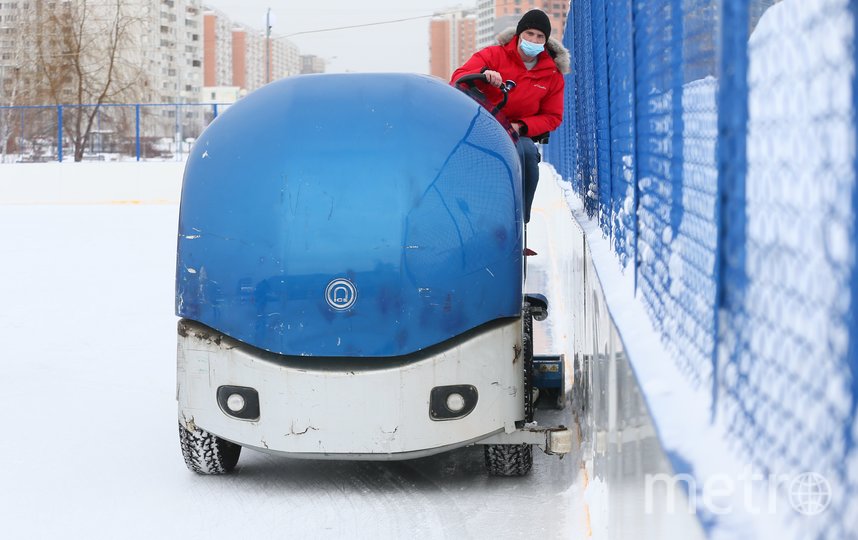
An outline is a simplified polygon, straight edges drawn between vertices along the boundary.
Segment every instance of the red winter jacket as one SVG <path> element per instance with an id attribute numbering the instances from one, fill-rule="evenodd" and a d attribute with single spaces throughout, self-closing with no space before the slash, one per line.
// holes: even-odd
<path id="1" fill-rule="evenodd" d="M 498 36 L 498 41 L 504 45 L 489 46 L 477 52 L 462 66 L 452 74 L 451 84 L 464 75 L 482 72 L 485 68 L 498 71 L 504 80 L 513 80 L 517 85 L 509 94 L 508 100 L 502 112 L 510 122 L 519 122 L 527 126 L 526 135 L 533 137 L 554 130 L 562 122 L 564 99 L 564 80 L 563 73 L 569 72 L 570 54 L 557 40 L 549 39 L 545 50 L 537 56 L 537 64 L 529 71 L 524 64 L 518 51 L 518 38 L 511 28 Z M 477 86 L 485 95 L 492 106 L 497 105 L 502 99 L 501 91 L 495 87 L 478 81 Z"/>

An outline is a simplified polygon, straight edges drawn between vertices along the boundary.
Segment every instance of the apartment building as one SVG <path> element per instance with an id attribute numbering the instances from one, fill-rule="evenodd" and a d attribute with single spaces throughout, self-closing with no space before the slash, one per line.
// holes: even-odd
<path id="1" fill-rule="evenodd" d="M 232 32 L 233 69 L 233 85 L 242 88 L 245 93 L 256 89 L 270 82 L 289 75 L 299 73 L 300 69 L 299 53 L 297 47 L 289 42 L 284 42 L 266 37 L 263 32 L 246 27 L 235 25 Z M 266 59 L 269 63 L 266 70 Z"/>
<path id="2" fill-rule="evenodd" d="M 430 21 L 429 33 L 430 39 L 430 62 L 429 70 L 430 74 L 443 79 L 449 79 L 453 71 L 467 60 L 476 51 L 477 19 L 476 14 L 471 10 L 459 10 L 436 15 Z"/>
<path id="3" fill-rule="evenodd" d="M 141 16 L 145 22 L 141 34 L 142 49 L 147 57 L 146 74 L 149 78 L 154 100 L 163 103 L 175 103 L 198 102 L 203 80 L 202 58 L 203 54 L 203 29 L 202 8 L 200 0 L 141 0 L 139 4 Z"/>
<path id="4" fill-rule="evenodd" d="M 64 51 L 58 35 L 63 28 L 79 21 L 87 21 L 83 26 L 84 37 L 110 36 L 112 22 L 118 20 L 124 31 L 124 38 L 118 44 L 112 77 L 129 87 L 113 99 L 149 102 L 176 103 L 197 101 L 202 83 L 202 24 L 200 0 L 128 0 L 119 4 L 108 2 L 84 2 L 80 0 L 21 0 L 0 3 L 0 97 L 4 103 L 44 103 L 47 99 L 71 104 L 77 97 L 72 84 L 48 95 L 35 67 L 45 63 L 48 71 L 62 69 Z M 106 44 L 110 39 L 85 39 L 80 55 L 87 73 L 107 74 L 103 67 L 109 57 Z M 99 75 L 90 75 L 90 82 L 97 86 Z M 39 61 L 37 50 L 43 51 Z"/>
<path id="5" fill-rule="evenodd" d="M 540 9 L 547 14 L 551 22 L 551 37 L 561 41 L 565 27 L 567 12 L 570 5 L 569 0 L 494 0 L 493 26 L 494 32 L 490 45 L 494 44 L 494 36 L 508 27 L 515 27 L 523 14 L 532 9 Z M 482 12 L 484 17 L 488 17 L 488 9 Z M 487 26 L 486 22 L 482 20 L 483 27 Z"/>
<path id="6" fill-rule="evenodd" d="M 271 81 L 300 73 L 302 68 L 300 51 L 294 43 L 285 39 L 274 37 L 266 38 L 264 31 L 234 23 L 223 14 L 214 10 L 207 10 L 204 16 L 204 48 L 203 59 L 206 87 L 239 87 L 243 94 L 256 89 Z"/>
<path id="7" fill-rule="evenodd" d="M 231 41 L 230 50 L 231 48 L 232 62 L 231 68 L 232 74 L 232 85 L 241 88 L 248 88 L 247 64 L 248 50 L 248 46 L 247 31 L 242 28 L 233 28 L 231 32 Z"/>
<path id="8" fill-rule="evenodd" d="M 300 73 L 302 67 L 299 48 L 285 39 L 266 39 L 261 31 L 237 25 L 221 14 L 204 7 L 201 0 L 123 0 L 118 2 L 73 0 L 0 0 L 0 105 L 38 105 L 92 103 L 100 99 L 100 85 L 106 81 L 110 65 L 112 85 L 104 101 L 112 103 L 176 104 L 172 106 L 146 107 L 136 110 L 132 107 L 100 108 L 93 140 L 116 147 L 125 144 L 138 123 L 144 149 L 170 139 L 174 148 L 180 148 L 210 120 L 211 108 L 182 106 L 186 104 L 232 101 L 269 81 Z M 58 113 L 51 109 L 32 109 L 13 117 L 11 109 L 0 114 L 0 141 L 14 141 L 26 132 L 31 138 L 51 139 L 57 132 Z M 67 31 L 83 28 L 83 46 L 79 53 L 69 54 L 69 46 L 60 39 Z M 86 108 L 65 108 L 64 132 L 69 136 Z M 111 64 L 110 36 L 115 22 L 119 22 L 123 32 Z M 89 93 L 79 96 L 76 76 L 84 72 Z M 70 58 L 82 59 L 79 71 Z"/>
<path id="9" fill-rule="evenodd" d="M 268 82 L 301 73 L 302 65 L 300 50 L 294 43 L 283 38 L 275 38 L 269 39 L 270 59 L 270 74 Z M 265 36 L 259 35 L 263 41 L 263 52 Z"/>
<path id="10" fill-rule="evenodd" d="M 233 85 L 233 54 L 232 39 L 233 25 L 229 18 L 219 12 L 208 9 L 203 13 L 203 68 L 204 78 L 203 83 L 205 87 L 225 87 Z"/>
<path id="11" fill-rule="evenodd" d="M 494 26 L 495 18 L 495 6 L 496 0 L 478 0 L 476 10 L 477 24 L 476 47 L 477 50 L 495 44 L 496 31 Z"/>
<path id="12" fill-rule="evenodd" d="M 478 50 L 487 46 L 496 45 L 496 35 L 508 27 L 515 27 L 522 14 L 532 9 L 537 8 L 545 11 L 551 21 L 553 37 L 561 41 L 565 27 L 567 14 L 570 4 L 569 0 L 558 1 L 554 0 L 477 0 L 477 41 L 476 46 Z"/>
<path id="13" fill-rule="evenodd" d="M 0 2 L 0 104 L 7 105 L 19 101 L 19 93 L 22 89 L 25 75 L 23 68 L 28 65 L 33 66 L 35 61 L 32 43 L 33 28 L 30 22 L 33 10 L 28 2 Z"/>
<path id="14" fill-rule="evenodd" d="M 203 88 L 239 86 L 243 92 L 252 91 L 269 81 L 300 73 L 302 66 L 300 51 L 294 43 L 280 38 L 267 39 L 262 31 L 236 24 L 223 14 L 203 6 L 201 0 L 125 0 L 118 4 L 110 2 L 84 2 L 80 0 L 19 0 L 0 2 L 0 99 L 4 104 L 43 103 L 48 97 L 32 93 L 38 84 L 34 79 L 33 68 L 36 64 L 37 39 L 42 39 L 42 45 L 57 48 L 51 54 L 59 55 L 59 42 L 46 20 L 79 17 L 84 5 L 87 11 L 85 34 L 106 35 L 110 30 L 104 25 L 110 21 L 119 5 L 128 36 L 119 49 L 117 66 L 126 72 L 134 71 L 135 83 L 126 94 L 115 98 L 122 101 L 160 103 L 193 103 L 204 97 Z M 88 59 L 94 66 L 105 61 L 104 51 L 93 51 Z M 74 102 L 73 87 L 61 90 L 59 102 Z"/>
<path id="15" fill-rule="evenodd" d="M 311 55 L 301 55 L 301 74 L 305 74 L 324 73 L 326 68 L 326 63 L 324 58 L 315 55 Z"/>
<path id="16" fill-rule="evenodd" d="M 552 24 L 552 37 L 561 41 L 566 22 L 566 17 L 570 2 L 565 0 L 477 0 L 475 10 L 455 10 L 450 13 L 436 15 L 430 22 L 430 73 L 445 79 L 476 50 L 495 44 L 497 34 L 509 27 L 515 27 L 521 16 L 531 9 L 537 8 L 546 12 Z"/>

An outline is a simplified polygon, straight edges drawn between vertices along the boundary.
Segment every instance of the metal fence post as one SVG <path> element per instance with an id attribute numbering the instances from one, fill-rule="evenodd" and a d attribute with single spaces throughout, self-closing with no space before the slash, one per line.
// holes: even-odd
<path id="1" fill-rule="evenodd" d="M 716 203 L 716 214 L 718 235 L 715 266 L 716 300 L 714 317 L 715 345 L 712 356 L 712 393 L 711 418 L 716 417 L 719 377 L 719 349 L 724 348 L 729 355 L 735 352 L 739 346 L 741 322 L 728 320 L 725 314 L 740 306 L 747 283 L 745 267 L 747 234 L 746 227 L 746 180 L 747 160 L 746 155 L 748 108 L 748 48 L 749 0 L 723 0 L 721 19 L 722 49 L 720 53 L 720 77 L 717 101 L 718 107 L 718 137 L 717 141 L 718 179 Z"/>
<path id="2" fill-rule="evenodd" d="M 57 105 L 57 116 L 58 120 L 57 137 L 57 143 L 58 161 L 63 162 L 62 136 L 63 130 L 63 109 L 62 105 Z"/>
<path id="3" fill-rule="evenodd" d="M 97 108 L 96 111 L 97 137 L 92 137 L 89 142 L 90 146 L 90 151 L 94 153 L 99 152 L 103 152 L 104 144 L 104 136 L 101 127 L 101 108 Z M 99 143 L 97 149 L 94 145 L 96 139 Z"/>
<path id="4" fill-rule="evenodd" d="M 136 157 L 136 161 L 140 161 L 141 150 L 140 137 L 140 104 L 135 104 L 135 135 Z"/>
<path id="5" fill-rule="evenodd" d="M 175 131 L 174 138 L 176 146 L 176 160 L 179 161 L 181 160 L 181 144 L 180 121 L 180 107 L 178 103 L 175 106 Z"/>
<path id="6" fill-rule="evenodd" d="M 632 154 L 633 215 L 630 221 L 633 237 L 633 251 L 631 255 L 633 284 L 633 290 L 637 296 L 638 292 L 639 268 L 640 263 L 639 238 L 639 227 L 638 212 L 640 200 L 640 190 L 638 173 L 639 155 L 639 145 L 637 125 L 637 113 L 636 108 L 638 100 L 637 89 L 637 53 L 634 35 L 636 28 L 633 0 L 629 0 L 626 15 L 628 19 L 630 38 L 630 54 L 631 88 L 632 95 L 631 104 L 631 134 Z"/>
<path id="7" fill-rule="evenodd" d="M 596 115 L 595 76 L 594 71 L 592 3 L 588 1 L 572 3 L 580 8 L 579 19 L 582 32 L 577 37 L 579 41 L 580 60 L 579 71 L 583 76 L 578 87 L 582 92 L 579 103 L 579 155 L 578 170 L 576 176 L 581 175 L 581 191 L 583 195 L 584 207 L 589 217 L 595 217 L 598 210 L 598 182 L 596 136 Z"/>
<path id="8" fill-rule="evenodd" d="M 672 230 L 674 239 L 680 235 L 680 229 L 683 219 L 685 201 L 683 197 L 683 171 L 685 160 L 685 130 L 683 116 L 684 71 L 686 59 L 684 57 L 684 18 L 686 14 L 683 9 L 684 0 L 671 0 L 671 41 L 670 46 L 672 79 L 671 83 L 672 95 L 672 114 L 671 119 L 672 129 L 670 167 L 670 221 L 669 225 Z M 674 246 L 666 246 L 670 252 L 674 253 Z"/>
<path id="9" fill-rule="evenodd" d="M 217 118 L 218 114 L 218 105 L 217 103 L 213 103 L 213 120 Z"/>
<path id="10" fill-rule="evenodd" d="M 593 166 L 597 172 L 597 201 L 596 206 L 599 225 L 606 237 L 611 237 L 613 232 L 612 227 L 611 210 L 613 206 L 613 182 L 611 166 L 611 132 L 610 73 L 607 31 L 608 17 L 605 0 L 594 0 L 591 4 L 591 14 L 593 65 L 594 112 L 595 124 L 594 128 L 595 152 Z"/>
<path id="11" fill-rule="evenodd" d="M 635 246 L 636 210 L 629 211 L 629 196 L 634 207 L 638 198 L 633 194 L 636 186 L 635 125 L 635 99 L 633 13 L 632 0 L 609 0 L 606 4 L 606 44 L 608 85 L 607 108 L 608 131 L 603 146 L 608 153 L 604 157 L 609 169 L 605 174 L 609 179 L 608 183 L 610 206 L 602 223 L 607 223 L 614 250 L 622 266 L 626 267 L 630 258 L 634 259 Z"/>

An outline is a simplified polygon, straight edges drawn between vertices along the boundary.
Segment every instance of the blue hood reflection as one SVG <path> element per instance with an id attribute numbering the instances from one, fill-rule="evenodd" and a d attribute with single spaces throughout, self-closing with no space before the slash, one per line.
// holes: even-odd
<path id="1" fill-rule="evenodd" d="M 244 342 L 279 354 L 331 356 L 398 356 L 437 344 L 489 321 L 520 314 L 522 233 L 520 175 L 517 151 L 504 130 L 487 111 L 450 86 L 430 77 L 402 74 L 300 75 L 272 83 L 234 104 L 205 130 L 194 146 L 185 169 L 179 228 L 176 291 L 176 314 L 203 323 Z"/>

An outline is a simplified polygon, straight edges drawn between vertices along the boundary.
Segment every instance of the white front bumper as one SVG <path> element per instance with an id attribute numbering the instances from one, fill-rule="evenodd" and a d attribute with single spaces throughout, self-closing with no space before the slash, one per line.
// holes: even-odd
<path id="1" fill-rule="evenodd" d="M 376 358 L 346 359 L 287 357 L 268 353 L 229 338 L 205 326 L 184 319 L 179 324 L 177 393 L 180 419 L 240 445 L 300 457 L 341 457 L 347 459 L 403 459 L 436 453 L 474 442 L 502 431 L 509 433 L 515 430 L 515 422 L 523 419 L 523 371 L 521 349 L 521 320 L 514 319 L 491 325 L 430 353 L 416 353 L 413 360 Z M 463 418 L 439 421 L 430 418 L 429 405 L 431 388 L 449 385 L 473 385 L 479 394 L 476 407 Z M 217 388 L 226 385 L 249 387 L 259 391 L 260 415 L 256 421 L 239 420 L 223 412 L 216 401 Z"/>

